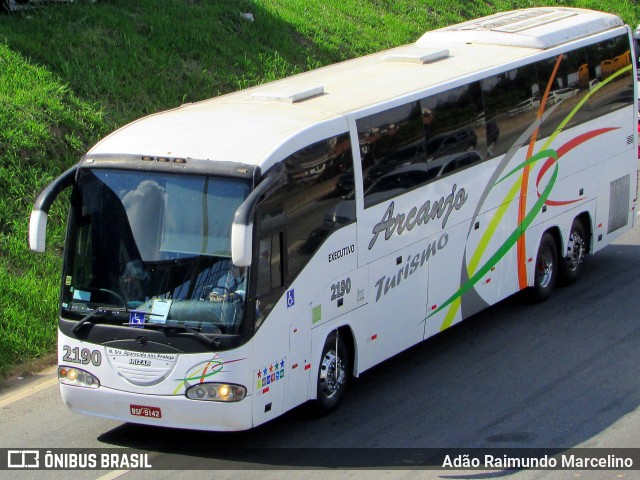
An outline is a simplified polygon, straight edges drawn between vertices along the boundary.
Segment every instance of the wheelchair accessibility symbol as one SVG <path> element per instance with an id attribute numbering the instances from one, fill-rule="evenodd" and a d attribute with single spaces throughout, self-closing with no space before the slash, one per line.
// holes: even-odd
<path id="1" fill-rule="evenodd" d="M 295 300 L 294 289 L 292 289 L 286 292 L 287 302 L 287 308 L 291 307 L 295 305 Z"/>
<path id="2" fill-rule="evenodd" d="M 129 322 L 129 326 L 135 327 L 138 328 L 142 328 L 145 323 L 145 312 L 132 310 L 130 313 Z"/>

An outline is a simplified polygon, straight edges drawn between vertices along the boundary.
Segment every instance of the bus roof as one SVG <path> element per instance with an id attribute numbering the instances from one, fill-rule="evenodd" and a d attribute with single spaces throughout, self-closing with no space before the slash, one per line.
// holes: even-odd
<path id="1" fill-rule="evenodd" d="M 303 145 L 284 147 L 288 141 L 322 124 L 341 122 L 343 132 L 347 130 L 345 116 L 441 84 L 445 84 L 532 55 L 545 49 L 622 26 L 623 22 L 614 15 L 582 9 L 558 8 L 533 8 L 501 13 L 425 33 L 416 43 L 407 45 L 303 73 L 277 81 L 142 118 L 116 131 L 97 144 L 88 154 L 136 154 L 149 156 L 205 159 L 237 162 L 259 166 L 265 170 Z"/>

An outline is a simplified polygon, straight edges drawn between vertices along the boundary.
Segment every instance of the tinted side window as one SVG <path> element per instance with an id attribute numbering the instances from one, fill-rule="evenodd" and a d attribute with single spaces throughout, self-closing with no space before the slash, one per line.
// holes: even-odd
<path id="1" fill-rule="evenodd" d="M 256 283 L 255 296 L 256 328 L 260 326 L 281 296 L 284 290 L 284 273 L 286 266 L 286 259 L 283 255 L 282 245 L 285 239 L 285 212 L 284 208 L 286 193 L 286 187 L 281 187 L 271 193 L 259 204 L 256 212 L 257 252 L 257 258 L 254 263 L 256 267 L 254 277 Z M 253 307 L 249 304 L 248 308 L 253 311 Z"/>
<path id="2" fill-rule="evenodd" d="M 632 54 L 627 36 L 623 35 L 586 48 L 587 53 L 589 73 L 589 87 L 594 90 L 590 100 L 590 106 L 593 116 L 603 115 L 617 109 L 633 104 L 635 100 L 633 90 L 633 73 L 631 68 L 624 72 L 622 70 L 630 66 Z"/>
<path id="3" fill-rule="evenodd" d="M 281 246 L 283 234 L 281 232 L 259 239 L 258 264 L 257 297 L 261 297 L 278 288 L 283 286 L 282 275 L 282 269 Z"/>
<path id="4" fill-rule="evenodd" d="M 270 192 L 260 202 L 256 210 L 257 238 L 257 258 L 253 261 L 256 267 L 254 277 L 256 284 L 256 327 L 261 324 L 293 279 L 304 266 L 329 234 L 341 227 L 354 221 L 356 216 L 352 154 L 349 135 L 345 133 L 313 144 L 297 152 L 284 160 L 287 176 L 287 183 Z"/>
<path id="5" fill-rule="evenodd" d="M 450 174 L 480 162 L 486 157 L 488 136 L 479 82 L 460 87 L 363 118 L 357 121 L 364 180 L 364 198 L 365 208 L 430 182 L 441 176 Z"/>
<path id="6" fill-rule="evenodd" d="M 567 52 L 560 56 L 554 57 L 538 62 L 536 66 L 542 98 L 549 85 L 549 91 L 544 108 L 550 114 L 541 125 L 538 138 L 545 138 L 551 136 L 558 127 L 566 121 L 564 128 L 569 128 L 590 120 L 591 117 L 587 108 L 576 108 L 589 92 L 588 70 L 586 53 L 583 48 L 575 51 Z"/>
<path id="7" fill-rule="evenodd" d="M 346 133 L 313 144 L 297 152 L 285 160 L 288 177 L 288 189 L 285 203 L 288 259 L 287 280 L 292 280 L 298 273 L 329 234 L 341 227 L 354 221 L 356 213 L 354 189 L 354 175 L 350 136 Z"/>
<path id="8" fill-rule="evenodd" d="M 443 176 L 455 172 L 482 161 L 486 155 L 487 144 L 486 123 L 482 98 L 479 83 L 473 83 L 424 98 L 421 102 L 422 117 L 426 139 L 427 161 L 428 168 L 438 176 Z"/>
<path id="9" fill-rule="evenodd" d="M 420 173 L 411 174 L 426 169 L 426 147 L 420 102 L 413 102 L 408 104 L 393 108 L 358 120 L 357 125 L 361 154 L 364 182 L 364 195 L 365 207 L 378 203 L 422 183 Z M 394 177 L 405 177 L 401 181 Z"/>
<path id="10" fill-rule="evenodd" d="M 537 80 L 535 65 L 526 65 L 487 78 L 481 81 L 482 93 L 486 112 L 487 148 L 489 158 L 491 158 L 505 154 L 514 146 L 518 147 L 528 144 L 529 138 L 520 139 L 521 135 L 536 119 L 542 93 Z"/>

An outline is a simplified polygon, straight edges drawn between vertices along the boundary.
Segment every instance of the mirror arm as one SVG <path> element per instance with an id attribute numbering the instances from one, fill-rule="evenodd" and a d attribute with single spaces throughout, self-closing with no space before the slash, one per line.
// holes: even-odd
<path id="1" fill-rule="evenodd" d="M 231 239 L 232 261 L 235 265 L 242 267 L 250 266 L 252 257 L 253 220 L 258 202 L 272 189 L 282 184 L 286 183 L 286 169 L 283 163 L 278 163 L 267 172 L 266 177 L 249 195 L 236 211 L 233 222 L 231 232 Z"/>
<path id="2" fill-rule="evenodd" d="M 46 232 L 48 213 L 53 202 L 62 191 L 73 184 L 78 167 L 74 165 L 58 177 L 45 188 L 36 199 L 30 218 L 29 233 L 29 242 L 31 250 L 44 253 L 46 244 Z"/>

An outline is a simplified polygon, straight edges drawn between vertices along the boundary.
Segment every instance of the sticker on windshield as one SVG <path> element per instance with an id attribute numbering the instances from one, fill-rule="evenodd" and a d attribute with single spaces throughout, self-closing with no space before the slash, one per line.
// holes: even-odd
<path id="1" fill-rule="evenodd" d="M 150 311 L 149 323 L 157 323 L 162 324 L 166 323 L 167 318 L 172 304 L 172 300 L 163 299 L 159 298 L 154 298 L 151 302 L 148 307 Z"/>
<path id="2" fill-rule="evenodd" d="M 130 312 L 129 321 L 129 325 L 133 327 L 140 328 L 142 328 L 145 322 L 145 313 L 146 312 L 142 311 L 131 310 Z"/>
<path id="3" fill-rule="evenodd" d="M 84 302 L 90 301 L 91 297 L 91 292 L 79 290 L 77 290 L 77 289 L 73 291 L 73 299 L 75 300 L 86 301 Z"/>

